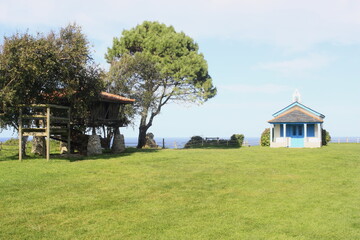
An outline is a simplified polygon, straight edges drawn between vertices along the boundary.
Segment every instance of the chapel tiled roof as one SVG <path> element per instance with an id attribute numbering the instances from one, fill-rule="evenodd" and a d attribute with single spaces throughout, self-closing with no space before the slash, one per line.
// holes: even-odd
<path id="1" fill-rule="evenodd" d="M 322 118 L 309 113 L 306 111 L 298 107 L 295 107 L 287 111 L 280 115 L 269 121 L 267 122 L 272 123 L 291 123 L 295 122 L 302 123 L 322 123 L 323 119 Z"/>

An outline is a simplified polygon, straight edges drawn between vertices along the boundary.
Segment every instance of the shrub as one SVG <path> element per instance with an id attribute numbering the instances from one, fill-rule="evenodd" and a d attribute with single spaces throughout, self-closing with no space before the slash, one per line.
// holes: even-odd
<path id="1" fill-rule="evenodd" d="M 185 144 L 184 148 L 198 147 L 202 145 L 204 140 L 201 136 L 194 136 Z"/>
<path id="2" fill-rule="evenodd" d="M 267 128 L 262 132 L 260 140 L 260 145 L 263 146 L 270 146 L 270 128 Z"/>
<path id="3" fill-rule="evenodd" d="M 243 143 L 244 139 L 244 135 L 242 134 L 234 134 L 230 137 L 230 141 L 233 142 L 231 143 L 238 147 L 241 147 Z"/>
<path id="4" fill-rule="evenodd" d="M 7 140 L 2 144 L 7 145 L 18 145 L 19 143 L 18 139 L 16 138 L 11 138 Z"/>
<path id="5" fill-rule="evenodd" d="M 329 133 L 329 132 L 324 129 L 322 129 L 322 145 L 326 145 L 331 141 L 331 137 Z"/>

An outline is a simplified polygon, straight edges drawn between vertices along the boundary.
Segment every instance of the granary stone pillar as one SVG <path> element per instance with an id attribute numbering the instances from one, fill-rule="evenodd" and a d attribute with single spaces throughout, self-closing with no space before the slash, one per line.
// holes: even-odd
<path id="1" fill-rule="evenodd" d="M 115 153 L 120 153 L 124 151 L 125 149 L 125 145 L 124 136 L 117 130 L 116 129 L 114 136 L 113 144 L 111 148 L 112 152 Z"/>
<path id="2" fill-rule="evenodd" d="M 46 152 L 45 153 L 46 149 L 45 137 L 34 136 L 32 142 L 32 148 L 31 153 L 33 153 L 37 155 L 44 156 L 45 156 Z"/>
<path id="3" fill-rule="evenodd" d="M 102 154 L 102 150 L 101 145 L 100 136 L 96 135 L 90 135 L 88 140 L 87 149 L 87 154 L 88 156 L 93 155 L 97 155 Z"/>
<path id="4" fill-rule="evenodd" d="M 60 141 L 60 154 L 70 153 L 68 151 L 67 143 Z"/>

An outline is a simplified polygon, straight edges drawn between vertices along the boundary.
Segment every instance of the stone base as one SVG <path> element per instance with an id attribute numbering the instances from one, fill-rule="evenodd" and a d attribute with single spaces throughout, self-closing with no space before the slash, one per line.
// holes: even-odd
<path id="1" fill-rule="evenodd" d="M 147 133 L 146 136 L 146 142 L 145 147 L 148 148 L 158 148 L 158 144 L 157 146 L 155 139 L 154 141 L 154 134 L 152 133 Z"/>
<path id="2" fill-rule="evenodd" d="M 88 140 L 87 149 L 87 155 L 89 156 L 93 155 L 97 155 L 102 154 L 102 150 L 101 146 L 100 137 L 97 135 L 90 135 Z"/>
<path id="3" fill-rule="evenodd" d="M 45 156 L 46 152 L 46 146 L 45 137 L 41 137 L 35 136 L 32 141 L 32 148 L 31 153 L 33 153 L 37 155 Z"/>
<path id="4" fill-rule="evenodd" d="M 68 153 L 67 145 L 68 144 L 64 142 L 60 142 L 60 154 L 64 154 Z"/>
<path id="5" fill-rule="evenodd" d="M 122 134 L 115 134 L 113 144 L 111 149 L 112 151 L 112 153 L 120 153 L 124 151 L 125 150 L 125 146 L 124 137 Z"/>

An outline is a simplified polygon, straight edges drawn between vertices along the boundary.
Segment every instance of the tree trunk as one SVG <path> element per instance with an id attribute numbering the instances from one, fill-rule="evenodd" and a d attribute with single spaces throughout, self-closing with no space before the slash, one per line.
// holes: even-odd
<path id="1" fill-rule="evenodd" d="M 145 146 L 146 142 L 146 135 L 148 128 L 149 127 L 144 126 L 140 126 L 139 129 L 138 143 L 137 148 L 141 149 L 142 148 Z"/>

